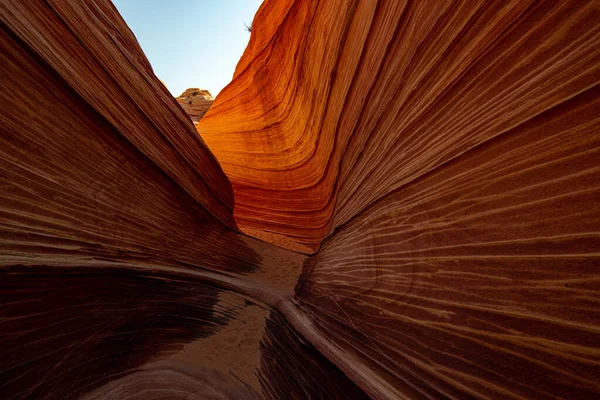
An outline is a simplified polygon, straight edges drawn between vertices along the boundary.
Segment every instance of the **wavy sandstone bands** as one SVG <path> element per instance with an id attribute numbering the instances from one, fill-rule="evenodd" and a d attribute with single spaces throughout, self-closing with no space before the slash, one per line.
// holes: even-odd
<path id="1" fill-rule="evenodd" d="M 236 199 L 235 214 L 240 228 L 262 238 L 286 236 L 285 247 L 314 252 L 325 237 L 381 197 L 409 183 L 474 148 L 504 134 L 598 83 L 598 4 L 593 1 L 538 2 L 526 1 L 489 2 L 305 1 L 267 2 L 259 11 L 251 42 L 238 67 L 233 81 L 221 94 L 197 128 L 231 179 Z"/>
<path id="2" fill-rule="evenodd" d="M 536 2 L 265 1 L 254 20 L 251 40 L 231 82 L 198 125 L 199 137 L 189 119 L 153 73 L 135 38 L 109 1 L 8 1 L 0 5 L 1 132 L 0 145 L 0 392 L 7 398 L 166 398 L 382 398 L 596 398 L 600 393 L 600 232 L 600 7 L 593 1 Z M 241 234 L 237 228 L 268 243 Z"/>
<path id="3" fill-rule="evenodd" d="M 0 4 L 0 102 L 1 106 L 0 165 L 0 389 L 1 398 L 73 399 L 92 392 L 107 399 L 114 395 L 112 382 L 138 372 L 132 379 L 141 383 L 153 375 L 169 378 L 174 368 L 188 371 L 189 392 L 199 397 L 216 389 L 245 398 L 261 388 L 248 386 L 260 362 L 259 344 L 270 309 L 292 293 L 303 257 L 238 234 L 232 214 L 233 200 L 230 183 L 180 107 L 154 75 L 137 42 L 111 3 L 100 1 L 65 2 L 9 1 Z M 205 341 L 246 315 L 264 321 L 254 325 L 250 342 L 223 359 L 237 358 L 239 374 L 249 370 L 252 376 L 226 376 L 198 354 L 197 347 L 216 346 Z M 174 378 L 153 389 L 159 396 L 168 395 L 181 382 Z M 268 311 L 258 316 L 252 301 Z M 191 353 L 194 363 L 185 361 Z M 197 348 L 186 349 L 193 342 Z"/>
<path id="4" fill-rule="evenodd" d="M 359 359 L 395 390 L 390 397 L 463 397 L 590 398 L 598 391 L 599 340 L 598 293 L 600 174 L 600 94 L 598 89 L 600 56 L 600 11 L 596 2 L 445 2 L 268 2 L 259 11 L 250 45 L 238 66 L 234 80 L 221 94 L 197 128 L 232 180 L 236 200 L 235 213 L 239 226 L 247 233 L 299 251 L 315 251 L 327 236 L 318 254 L 309 259 L 296 293 L 302 307 L 310 313 L 318 329 L 347 353 Z M 262 20 L 277 20 L 281 23 L 260 25 Z"/>
<path id="5" fill-rule="evenodd" d="M 600 357 L 598 252 L 600 241 L 598 226 L 600 138 L 597 134 L 600 124 L 577 124 L 600 107 L 598 91 L 589 91 L 485 146 L 477 148 L 419 180 L 384 197 L 325 241 L 320 252 L 310 260 L 308 272 L 297 294 L 304 309 L 312 311 L 316 324 L 357 357 L 370 359 L 393 385 L 429 397 L 444 394 L 451 396 L 550 398 L 591 398 L 598 389 L 598 365 Z"/>

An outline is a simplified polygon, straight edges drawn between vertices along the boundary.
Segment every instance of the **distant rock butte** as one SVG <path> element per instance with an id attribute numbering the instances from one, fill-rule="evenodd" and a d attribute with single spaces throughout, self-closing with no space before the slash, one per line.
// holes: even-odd
<path id="1" fill-rule="evenodd" d="M 210 108 L 214 101 L 214 98 L 208 90 L 202 90 L 198 88 L 187 88 L 180 96 L 176 98 L 177 101 L 192 120 L 196 124 Z"/>
<path id="2" fill-rule="evenodd" d="M 132 400 L 185 399 L 600 399 L 600 10 L 597 0 L 531 1 L 265 0 L 254 18 L 249 43 L 231 82 L 213 102 L 209 92 L 191 88 L 175 99 L 156 77 L 138 42 L 110 0 L 1 0 L 0 5 L 0 315 L 0 391 L 2 399 L 128 399 Z"/>

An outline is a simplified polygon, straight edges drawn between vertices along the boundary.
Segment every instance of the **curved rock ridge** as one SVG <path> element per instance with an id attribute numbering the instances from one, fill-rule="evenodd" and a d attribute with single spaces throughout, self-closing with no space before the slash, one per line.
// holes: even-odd
<path id="1" fill-rule="evenodd" d="M 281 245 L 306 252 L 315 252 L 323 239 L 382 197 L 417 180 L 475 148 L 509 133 L 537 116 L 555 108 L 577 94 L 591 89 L 598 80 L 598 10 L 596 1 L 535 2 L 518 0 L 499 2 L 460 2 L 352 1 L 341 0 L 328 2 L 308 1 L 266 2 L 259 10 L 249 46 L 240 61 L 233 82 L 223 90 L 197 129 L 216 156 L 233 184 L 236 201 L 235 214 L 239 226 L 247 233 L 265 239 L 283 237 Z"/>
<path id="2" fill-rule="evenodd" d="M 302 309 L 312 314 L 317 329 L 333 337 L 346 352 L 377 366 L 373 368 L 401 393 L 411 397 L 544 398 L 592 398 L 599 392 L 600 326 L 599 222 L 600 126 L 598 119 L 600 91 L 595 89 L 580 94 L 488 144 L 476 148 L 417 181 L 384 196 L 326 240 L 318 254 L 311 258 L 296 293 Z"/>
<path id="3" fill-rule="evenodd" d="M 183 109 L 190 117 L 193 123 L 197 124 L 198 122 L 209 109 L 214 102 L 214 98 L 208 90 L 202 90 L 198 88 L 188 88 L 178 97 L 176 99 Z"/>
<path id="4" fill-rule="evenodd" d="M 600 58 L 600 9 L 595 1 L 510 1 L 498 2 L 265 0 L 254 19 L 251 39 L 230 83 L 196 127 L 154 74 L 137 41 L 109 0 L 6 0 L 0 3 L 0 394 L 5 399 L 411 399 L 456 398 L 590 399 L 600 397 Z M 181 96 L 205 97 L 209 94 L 192 87 Z"/>

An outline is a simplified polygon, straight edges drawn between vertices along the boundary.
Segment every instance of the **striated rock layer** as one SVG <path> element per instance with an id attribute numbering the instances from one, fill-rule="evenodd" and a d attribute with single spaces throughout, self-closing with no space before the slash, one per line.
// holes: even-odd
<path id="1" fill-rule="evenodd" d="M 18 1 L 0 3 L 1 30 L 0 93 L 2 135 L 0 141 L 0 387 L 2 399 L 75 399 L 89 393 L 106 398 L 122 398 L 111 383 L 116 380 L 132 385 L 150 380 L 169 396 L 181 384 L 192 392 L 218 390 L 243 397 L 261 390 L 254 372 L 260 365 L 260 342 L 269 312 L 290 297 L 304 258 L 239 234 L 233 219 L 231 185 L 215 159 L 195 131 L 192 122 L 153 73 L 136 40 L 110 2 Z M 230 351 L 225 360 L 237 359 L 237 378 L 199 356 L 189 363 L 184 356 L 198 354 L 197 348 L 238 319 L 252 317 L 257 319 L 243 353 Z M 188 381 L 171 373 L 173 369 L 187 371 Z"/>
<path id="2" fill-rule="evenodd" d="M 264 1 L 254 20 L 251 39 L 230 85 L 223 90 L 195 130 L 180 100 L 205 95 L 192 87 L 176 101 L 156 77 L 131 31 L 109 1 L 7 0 L 0 3 L 0 127 L 0 394 L 7 399 L 48 399 L 179 398 L 183 399 L 428 398 L 595 398 L 600 396 L 600 102 L 600 9 L 595 1 L 413 2 L 395 1 Z"/>
<path id="3" fill-rule="evenodd" d="M 596 1 L 533 2 L 523 0 L 499 2 L 409 2 L 397 1 L 267 2 L 258 13 L 258 25 L 230 83 L 197 128 L 231 179 L 236 197 L 235 216 L 241 228 L 262 237 L 282 235 L 292 243 L 288 247 L 316 251 L 324 238 L 382 197 L 463 156 L 468 151 L 507 134 L 596 84 L 598 77 L 598 9 Z"/>
<path id="4" fill-rule="evenodd" d="M 244 232 L 291 249 L 318 253 L 308 260 L 295 297 L 321 334 L 327 335 L 356 366 L 373 374 L 361 386 L 379 397 L 463 397 L 590 398 L 599 390 L 600 330 L 599 234 L 600 214 L 600 9 L 595 1 L 538 2 L 526 1 L 488 2 L 315 2 L 266 2 L 257 15 L 250 44 L 239 63 L 232 83 L 223 90 L 197 129 L 221 163 L 234 188 L 236 221 Z"/>
<path id="5" fill-rule="evenodd" d="M 198 88 L 187 88 L 179 97 L 175 98 L 182 108 L 189 116 L 194 124 L 195 126 L 212 105 L 215 100 L 208 90 L 201 90 Z"/>

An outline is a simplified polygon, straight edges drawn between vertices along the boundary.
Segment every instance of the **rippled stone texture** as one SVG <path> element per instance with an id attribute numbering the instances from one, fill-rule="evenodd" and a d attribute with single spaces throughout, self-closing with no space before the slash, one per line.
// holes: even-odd
<path id="1" fill-rule="evenodd" d="M 521 0 L 497 2 L 409 2 L 397 1 L 267 2 L 260 10 L 251 40 L 238 66 L 232 84 L 225 88 L 197 128 L 233 183 L 236 201 L 235 214 L 239 225 L 253 235 L 268 238 L 282 235 L 291 242 L 288 247 L 316 251 L 323 239 L 386 194 L 407 185 L 465 153 L 511 131 L 595 85 L 598 77 L 598 7 L 595 1 L 534 2 Z"/>
<path id="2" fill-rule="evenodd" d="M 0 203 L 0 398 L 78 399 L 87 392 L 106 393 L 116 388 L 105 386 L 117 379 L 132 386 L 128 375 L 143 370 L 160 375 L 164 390 L 169 391 L 169 369 L 155 369 L 166 364 L 188 371 L 192 393 L 201 385 L 223 386 L 223 382 L 231 382 L 229 393 L 260 391 L 243 383 L 257 377 L 226 375 L 198 356 L 193 364 L 181 361 L 189 344 L 196 343 L 192 354 L 216 333 L 226 330 L 239 315 L 267 319 L 272 306 L 290 296 L 305 257 L 279 249 L 239 234 L 232 216 L 233 197 L 230 183 L 181 108 L 156 77 L 133 36 L 110 2 L 94 1 L 69 2 L 9 1 L 0 3 L 1 28 L 0 74 L 1 80 Z M 260 364 L 259 343 L 265 323 L 247 327 L 254 330 L 244 353 L 232 352 L 230 358 L 237 357 L 237 371 L 252 373 Z M 229 292 L 262 305 L 261 312 L 222 299 Z"/>
<path id="3" fill-rule="evenodd" d="M 252 35 L 231 84 L 222 91 L 197 128 L 156 77 L 134 37 L 109 1 L 7 0 L 0 4 L 1 31 L 0 242 L 0 392 L 5 399 L 225 398 L 594 398 L 600 396 L 600 234 L 600 9 L 595 1 L 413 2 L 394 1 L 265 1 L 254 19 Z"/>

